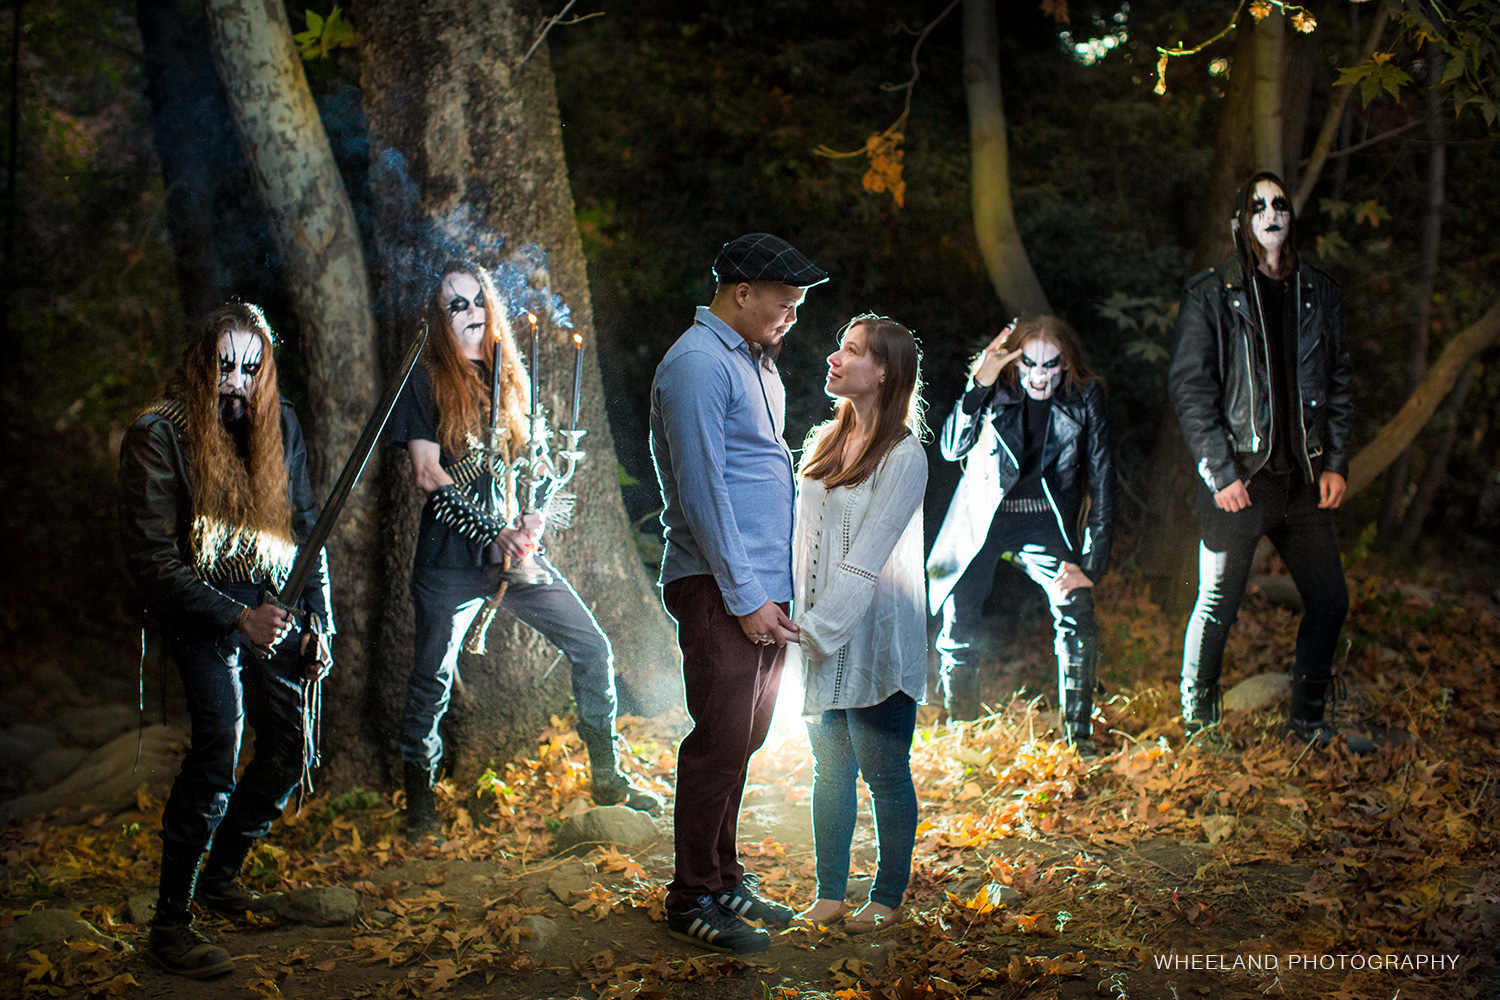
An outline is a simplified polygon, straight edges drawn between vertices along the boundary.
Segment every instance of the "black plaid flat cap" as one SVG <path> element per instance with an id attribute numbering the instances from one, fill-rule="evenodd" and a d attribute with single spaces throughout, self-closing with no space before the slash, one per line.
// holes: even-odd
<path id="1" fill-rule="evenodd" d="M 762 281 L 777 282 L 800 288 L 815 286 L 829 280 L 829 275 L 814 265 L 801 253 L 784 240 L 771 234 L 755 233 L 742 236 L 724 245 L 714 261 L 713 272 L 717 282 Z"/>

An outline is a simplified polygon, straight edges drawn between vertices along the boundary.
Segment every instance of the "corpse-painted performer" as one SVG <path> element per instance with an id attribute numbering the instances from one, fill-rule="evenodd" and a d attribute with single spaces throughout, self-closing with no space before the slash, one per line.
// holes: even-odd
<path id="1" fill-rule="evenodd" d="M 121 451 L 119 511 L 124 555 L 129 574 L 161 628 L 165 647 L 178 667 L 191 721 L 191 743 L 164 809 L 160 892 L 149 936 L 148 957 L 165 970 L 200 979 L 232 970 L 228 951 L 209 942 L 193 926 L 191 903 L 231 914 L 260 909 L 271 902 L 235 881 L 254 841 L 268 832 L 303 775 L 309 749 L 304 717 L 305 681 L 319 679 L 331 663 L 327 641 L 333 632 L 326 559 L 321 556 L 299 600 L 308 631 L 292 636 L 292 617 L 262 596 L 281 587 L 317 517 L 302 432 L 292 406 L 278 394 L 272 334 L 260 309 L 232 303 L 204 318 L 159 401 L 147 409 L 128 429 Z M 255 729 L 255 756 L 236 781 L 243 724 Z"/>
<path id="2" fill-rule="evenodd" d="M 510 459 L 525 453 L 528 440 L 529 378 L 518 353 L 504 302 L 484 269 L 457 264 L 446 267 L 427 307 L 431 335 L 423 363 L 414 370 L 388 425 L 386 443 L 407 446 L 418 488 L 429 495 L 421 516 L 410 586 L 415 609 L 415 661 L 409 680 L 398 742 L 407 800 L 406 830 L 416 836 L 439 828 L 433 788 L 444 755 L 440 724 L 448 708 L 465 634 L 487 600 L 499 592 L 506 561 L 536 560 L 545 582 L 509 582 L 500 606 L 555 644 L 569 660 L 580 734 L 590 758 L 593 799 L 600 804 L 623 804 L 655 814 L 663 800 L 620 773 L 615 733 L 617 701 L 611 642 L 569 583 L 537 550 L 545 524 L 541 515 L 503 509 L 502 470 L 488 470 L 480 441 L 490 408 L 492 386 L 498 385 L 500 422 Z"/>
<path id="3" fill-rule="evenodd" d="M 973 720 L 980 712 L 978 673 L 982 610 L 1000 558 L 1010 558 L 1045 592 L 1054 621 L 1060 704 L 1066 738 L 1091 753 L 1091 718 L 1098 656 L 1093 588 L 1106 572 L 1116 506 L 1116 489 L 1103 385 L 1085 364 L 1078 336 L 1064 321 L 1052 316 L 1026 316 L 989 343 L 971 367 L 969 385 L 944 424 L 940 445 L 945 459 L 968 461 L 928 560 L 930 610 L 944 621 L 937 642 L 944 704 L 951 720 Z"/>
<path id="4" fill-rule="evenodd" d="M 1344 339 L 1340 290 L 1330 275 L 1298 257 L 1293 241 L 1295 218 L 1285 186 L 1275 174 L 1259 173 L 1238 192 L 1233 227 L 1236 255 L 1191 279 L 1184 290 L 1169 377 L 1169 391 L 1200 479 L 1197 500 L 1202 532 L 1199 559 L 1199 595 L 1187 629 L 1181 685 L 1183 721 L 1190 734 L 1219 720 L 1218 684 L 1228 633 L 1236 618 L 1260 537 L 1269 537 L 1286 564 L 1304 601 L 1293 671 L 1290 729 L 1296 737 L 1327 743 L 1335 736 L 1325 712 L 1335 650 L 1348 609 L 1348 595 L 1331 513 L 1343 501 L 1349 464 L 1348 444 L 1352 416 L 1351 369 Z M 1350 748 L 1362 751 L 1374 746 L 1362 737 L 1350 737 Z"/>

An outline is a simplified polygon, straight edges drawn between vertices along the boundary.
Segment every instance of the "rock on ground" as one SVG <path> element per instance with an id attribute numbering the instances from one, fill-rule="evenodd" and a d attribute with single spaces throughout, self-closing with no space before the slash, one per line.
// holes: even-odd
<path id="1" fill-rule="evenodd" d="M 153 795 L 164 798 L 177 774 L 186 737 L 179 729 L 158 725 L 147 728 L 141 735 L 140 759 L 137 767 L 137 734 L 133 731 L 121 735 L 89 755 L 80 766 L 58 784 L 42 792 L 21 796 L 0 805 L 0 824 L 62 809 L 69 811 L 68 822 L 87 816 L 114 813 L 135 806 L 137 788 L 144 783 Z"/>
<path id="2" fill-rule="evenodd" d="M 73 743 L 83 747 L 92 748 L 103 746 L 121 734 L 138 728 L 140 721 L 139 708 L 118 704 L 66 709 L 58 717 L 58 725 Z"/>
<path id="3" fill-rule="evenodd" d="M 130 951 L 130 946 L 121 940 L 104 935 L 75 912 L 61 909 L 44 909 L 27 914 L 8 927 L 0 930 L 0 954 L 15 957 L 34 949 L 41 951 L 55 961 L 69 954 L 68 941 L 87 940 L 117 951 Z"/>
<path id="4" fill-rule="evenodd" d="M 32 788 L 39 791 L 53 786 L 75 770 L 88 757 L 88 751 L 80 747 L 58 747 L 44 752 L 31 762 L 30 771 L 30 783 Z"/>
<path id="5" fill-rule="evenodd" d="M 1302 598 L 1294 582 L 1290 577 L 1266 574 L 1257 574 L 1250 578 L 1249 585 L 1260 590 L 1272 604 L 1299 611 L 1303 608 Z"/>
<path id="6" fill-rule="evenodd" d="M 275 911 L 280 917 L 290 922 L 311 926 L 326 927 L 351 924 L 358 914 L 359 896 L 354 890 L 341 886 L 296 889 L 288 892 L 276 904 Z"/>
<path id="7" fill-rule="evenodd" d="M 545 949 L 556 937 L 559 925 L 555 920 L 541 915 L 533 914 L 522 920 L 519 925 L 523 933 L 520 943 L 521 950 L 534 953 Z"/>
<path id="8" fill-rule="evenodd" d="M 1288 674 L 1280 673 L 1256 675 L 1245 679 L 1223 695 L 1223 707 L 1225 711 L 1253 711 L 1272 706 L 1290 698 L 1290 679 Z"/>
<path id="9" fill-rule="evenodd" d="M 565 906 L 570 906 L 576 901 L 575 894 L 585 894 L 594 881 L 588 866 L 581 862 L 569 862 L 559 866 L 552 874 L 548 881 L 548 889 L 556 899 Z"/>
<path id="10" fill-rule="evenodd" d="M 146 927 L 154 917 L 158 893 L 157 889 L 142 893 L 133 895 L 127 901 L 126 912 L 129 922 L 139 927 Z"/>
<path id="11" fill-rule="evenodd" d="M 11 726 L 0 731 L 0 759 L 10 766 L 24 766 L 30 764 L 44 753 L 58 747 L 59 741 L 52 731 L 44 727 L 24 723 Z"/>
<path id="12" fill-rule="evenodd" d="M 553 851 L 558 853 L 605 844 L 634 848 L 642 847 L 661 840 L 662 835 L 654 820 L 645 813 L 620 804 L 593 808 L 563 820 L 553 842 Z"/>

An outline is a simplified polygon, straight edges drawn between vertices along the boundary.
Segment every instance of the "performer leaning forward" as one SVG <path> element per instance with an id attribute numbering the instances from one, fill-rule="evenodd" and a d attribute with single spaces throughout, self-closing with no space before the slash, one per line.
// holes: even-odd
<path id="1" fill-rule="evenodd" d="M 428 495 L 420 523 L 411 581 L 415 613 L 415 662 L 410 675 L 398 743 L 407 798 L 407 830 L 416 835 L 439 827 L 432 788 L 443 758 L 440 723 L 447 709 L 465 635 L 486 601 L 498 593 L 506 561 L 536 561 L 542 582 L 509 582 L 500 606 L 558 646 L 570 663 L 580 734 L 589 754 L 593 797 L 598 804 L 622 804 L 654 814 L 663 801 L 619 772 L 615 739 L 616 697 L 611 643 L 575 591 L 536 549 L 545 525 L 542 516 L 500 509 L 496 482 L 505 472 L 487 470 L 480 444 L 494 386 L 498 386 L 500 421 L 509 450 L 503 461 L 525 453 L 528 440 L 529 379 L 518 354 L 503 301 L 484 270 L 463 263 L 446 266 L 427 306 L 431 333 L 424 364 L 415 369 L 390 421 L 386 443 L 407 445 L 418 488 Z"/>
<path id="2" fill-rule="evenodd" d="M 146 954 L 162 969 L 193 978 L 216 976 L 234 969 L 229 953 L 193 928 L 191 903 L 230 914 L 259 909 L 270 901 L 235 882 L 253 842 L 267 833 L 304 773 L 308 750 L 303 718 L 305 680 L 320 678 L 331 663 L 327 642 L 333 631 L 326 560 L 321 554 L 296 604 L 305 613 L 306 631 L 292 636 L 293 618 L 262 595 L 280 590 L 317 518 L 302 432 L 291 405 L 278 395 L 272 333 L 258 307 L 233 303 L 204 318 L 160 400 L 136 419 L 124 438 L 120 469 L 120 523 L 127 570 L 161 628 L 164 645 L 179 668 L 191 722 L 191 743 L 163 813 L 160 890 Z M 247 719 L 256 732 L 255 756 L 238 780 L 236 776 L 243 722 Z"/>

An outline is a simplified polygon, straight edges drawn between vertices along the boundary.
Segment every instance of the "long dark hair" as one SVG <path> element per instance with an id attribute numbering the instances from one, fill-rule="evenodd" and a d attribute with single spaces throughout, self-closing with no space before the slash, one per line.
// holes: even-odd
<path id="1" fill-rule="evenodd" d="M 439 417 L 438 436 L 441 447 L 453 457 L 463 457 L 488 421 L 488 387 L 482 383 L 478 370 L 461 353 L 452 332 L 450 318 L 442 298 L 442 281 L 448 274 L 469 273 L 479 282 L 485 299 L 485 335 L 482 348 L 485 364 L 494 365 L 498 353 L 500 366 L 501 423 L 508 431 L 512 458 L 528 443 L 529 380 L 516 346 L 506 304 L 486 270 L 463 262 L 452 262 L 438 272 L 438 282 L 425 308 L 430 334 L 424 362 L 430 376 L 434 401 Z"/>
<path id="2" fill-rule="evenodd" d="M 822 480 L 828 489 L 857 484 L 871 475 L 889 450 L 910 433 L 920 440 L 925 434 L 921 393 L 920 351 L 909 329 L 888 317 L 867 313 L 852 318 L 839 332 L 839 343 L 857 325 L 868 329 L 868 350 L 885 368 L 885 377 L 878 390 L 876 428 L 864 448 L 846 468 L 843 464 L 842 447 L 856 427 L 853 404 L 847 398 L 839 401 L 834 417 L 811 430 L 806 440 L 798 476 Z"/>
<path id="3" fill-rule="evenodd" d="M 284 452 L 273 334 L 261 309 L 251 304 L 230 302 L 200 320 L 178 366 L 166 382 L 165 396 L 180 401 L 185 408 L 194 484 L 190 546 L 198 568 L 210 571 L 219 560 L 237 555 L 272 577 L 289 570 L 295 554 Z M 261 343 L 261 364 L 247 403 L 249 429 L 247 456 L 242 460 L 234 440 L 221 422 L 218 396 L 219 342 L 224 333 L 253 333 Z"/>
<path id="4" fill-rule="evenodd" d="M 1277 186 L 1289 202 L 1289 220 L 1286 239 L 1281 259 L 1281 273 L 1272 276 L 1283 279 L 1295 270 L 1298 264 L 1298 255 L 1295 247 L 1296 221 L 1295 207 L 1291 205 L 1291 196 L 1284 181 L 1275 172 L 1261 171 L 1251 177 L 1239 191 L 1236 197 L 1236 211 L 1231 225 L 1237 255 L 1245 272 L 1245 281 L 1250 281 L 1255 271 L 1266 256 L 1266 250 L 1254 235 L 1251 223 L 1255 187 L 1262 181 L 1269 181 Z"/>
<path id="5" fill-rule="evenodd" d="M 1091 370 L 1085 361 L 1080 337 L 1070 325 L 1060 318 L 1052 315 L 1028 315 L 1020 318 L 1003 346 L 1006 352 L 1016 350 L 1030 339 L 1040 339 L 1057 347 L 1063 360 L 1065 368 L 1059 391 L 1065 391 L 1098 380 L 1098 376 Z M 999 381 L 1016 385 L 1019 381 L 1019 358 L 1007 363 L 1000 373 Z"/>

